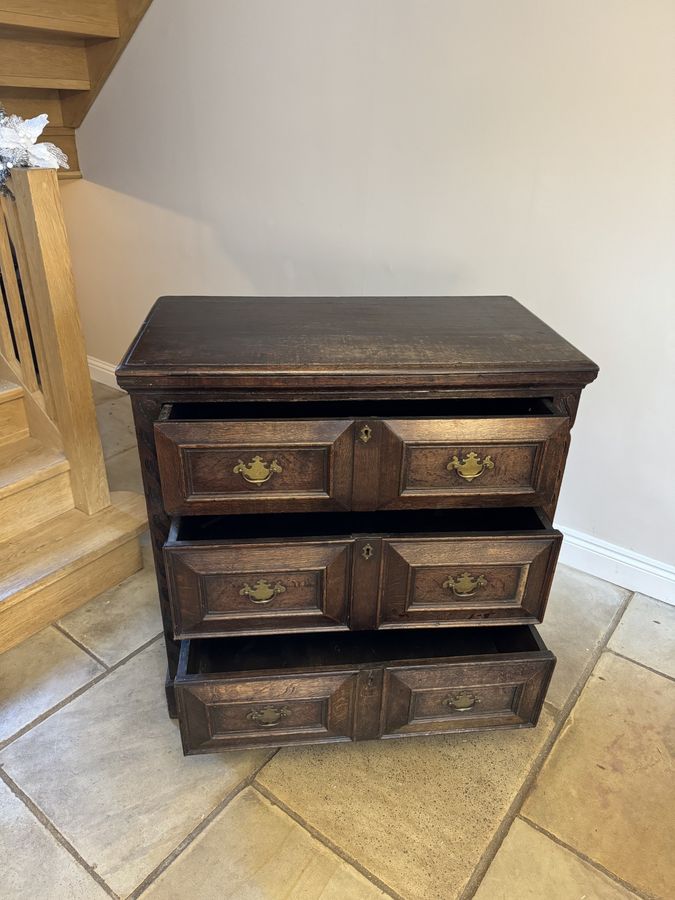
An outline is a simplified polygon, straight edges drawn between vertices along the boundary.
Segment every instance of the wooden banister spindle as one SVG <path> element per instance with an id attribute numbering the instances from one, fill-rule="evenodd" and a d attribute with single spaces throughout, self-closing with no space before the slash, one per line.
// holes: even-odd
<path id="1" fill-rule="evenodd" d="M 32 392 L 36 391 L 39 386 L 33 358 L 30 340 L 12 255 L 7 218 L 5 211 L 6 205 L 12 201 L 3 197 L 2 204 L 3 213 L 0 217 L 0 270 L 3 280 L 3 284 L 13 331 L 17 346 L 21 377 L 25 387 Z"/>

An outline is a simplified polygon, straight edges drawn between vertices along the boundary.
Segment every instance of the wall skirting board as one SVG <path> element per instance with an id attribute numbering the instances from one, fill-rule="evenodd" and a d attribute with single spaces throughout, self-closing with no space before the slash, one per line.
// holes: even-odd
<path id="1" fill-rule="evenodd" d="M 91 379 L 112 388 L 119 388 L 115 379 L 115 372 L 116 366 L 110 363 L 88 355 L 88 363 Z"/>
<path id="2" fill-rule="evenodd" d="M 577 530 L 558 525 L 565 537 L 559 561 L 583 572 L 668 603 L 675 606 L 675 567 L 612 544 Z M 118 387 L 115 380 L 115 365 L 89 355 L 88 362 L 92 379 L 113 388 Z"/>
<path id="3" fill-rule="evenodd" d="M 612 544 L 592 536 L 564 526 L 557 525 L 564 535 L 564 539 L 560 556 L 560 562 L 597 577 L 629 589 L 663 601 L 675 606 L 675 567 Z"/>

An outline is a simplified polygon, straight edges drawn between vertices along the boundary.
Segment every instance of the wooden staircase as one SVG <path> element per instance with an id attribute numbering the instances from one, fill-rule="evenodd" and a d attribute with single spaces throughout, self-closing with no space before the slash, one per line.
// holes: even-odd
<path id="1" fill-rule="evenodd" d="M 61 147 L 69 158 L 70 170 L 59 171 L 60 178 L 80 177 L 74 131 L 80 124 L 152 0 L 0 0 L 0 103 L 9 112 L 28 118 L 46 111 L 51 121 L 43 137 Z"/>
<path id="2" fill-rule="evenodd" d="M 14 169 L 9 181 L 15 199 L 1 198 L 0 207 L 0 653 L 138 570 L 142 564 L 138 536 L 147 526 L 144 497 L 127 492 L 109 493 L 75 296 L 57 178 L 55 170 Z"/>

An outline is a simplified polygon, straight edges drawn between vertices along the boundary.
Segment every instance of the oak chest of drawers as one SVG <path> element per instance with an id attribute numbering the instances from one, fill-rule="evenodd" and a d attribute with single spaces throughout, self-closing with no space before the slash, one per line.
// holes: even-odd
<path id="1" fill-rule="evenodd" d="M 170 713 L 178 716 L 186 754 L 245 747 L 373 739 L 535 725 L 555 662 L 533 627 L 543 616 L 562 538 L 552 524 L 580 390 L 597 376 L 597 366 L 511 298 L 232 298 L 168 297 L 158 300 L 117 371 L 118 383 L 131 393 L 153 545 L 168 658 L 166 690 Z"/>

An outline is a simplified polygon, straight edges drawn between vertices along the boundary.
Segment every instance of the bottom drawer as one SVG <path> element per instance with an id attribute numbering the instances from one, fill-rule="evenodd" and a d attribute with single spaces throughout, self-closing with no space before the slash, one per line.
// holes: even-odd
<path id="1" fill-rule="evenodd" d="M 359 740 L 531 726 L 536 724 L 556 660 L 532 626 L 455 628 L 410 632 L 372 632 L 191 640 L 183 640 L 175 686 L 183 745 L 186 754 L 231 749 Z"/>

